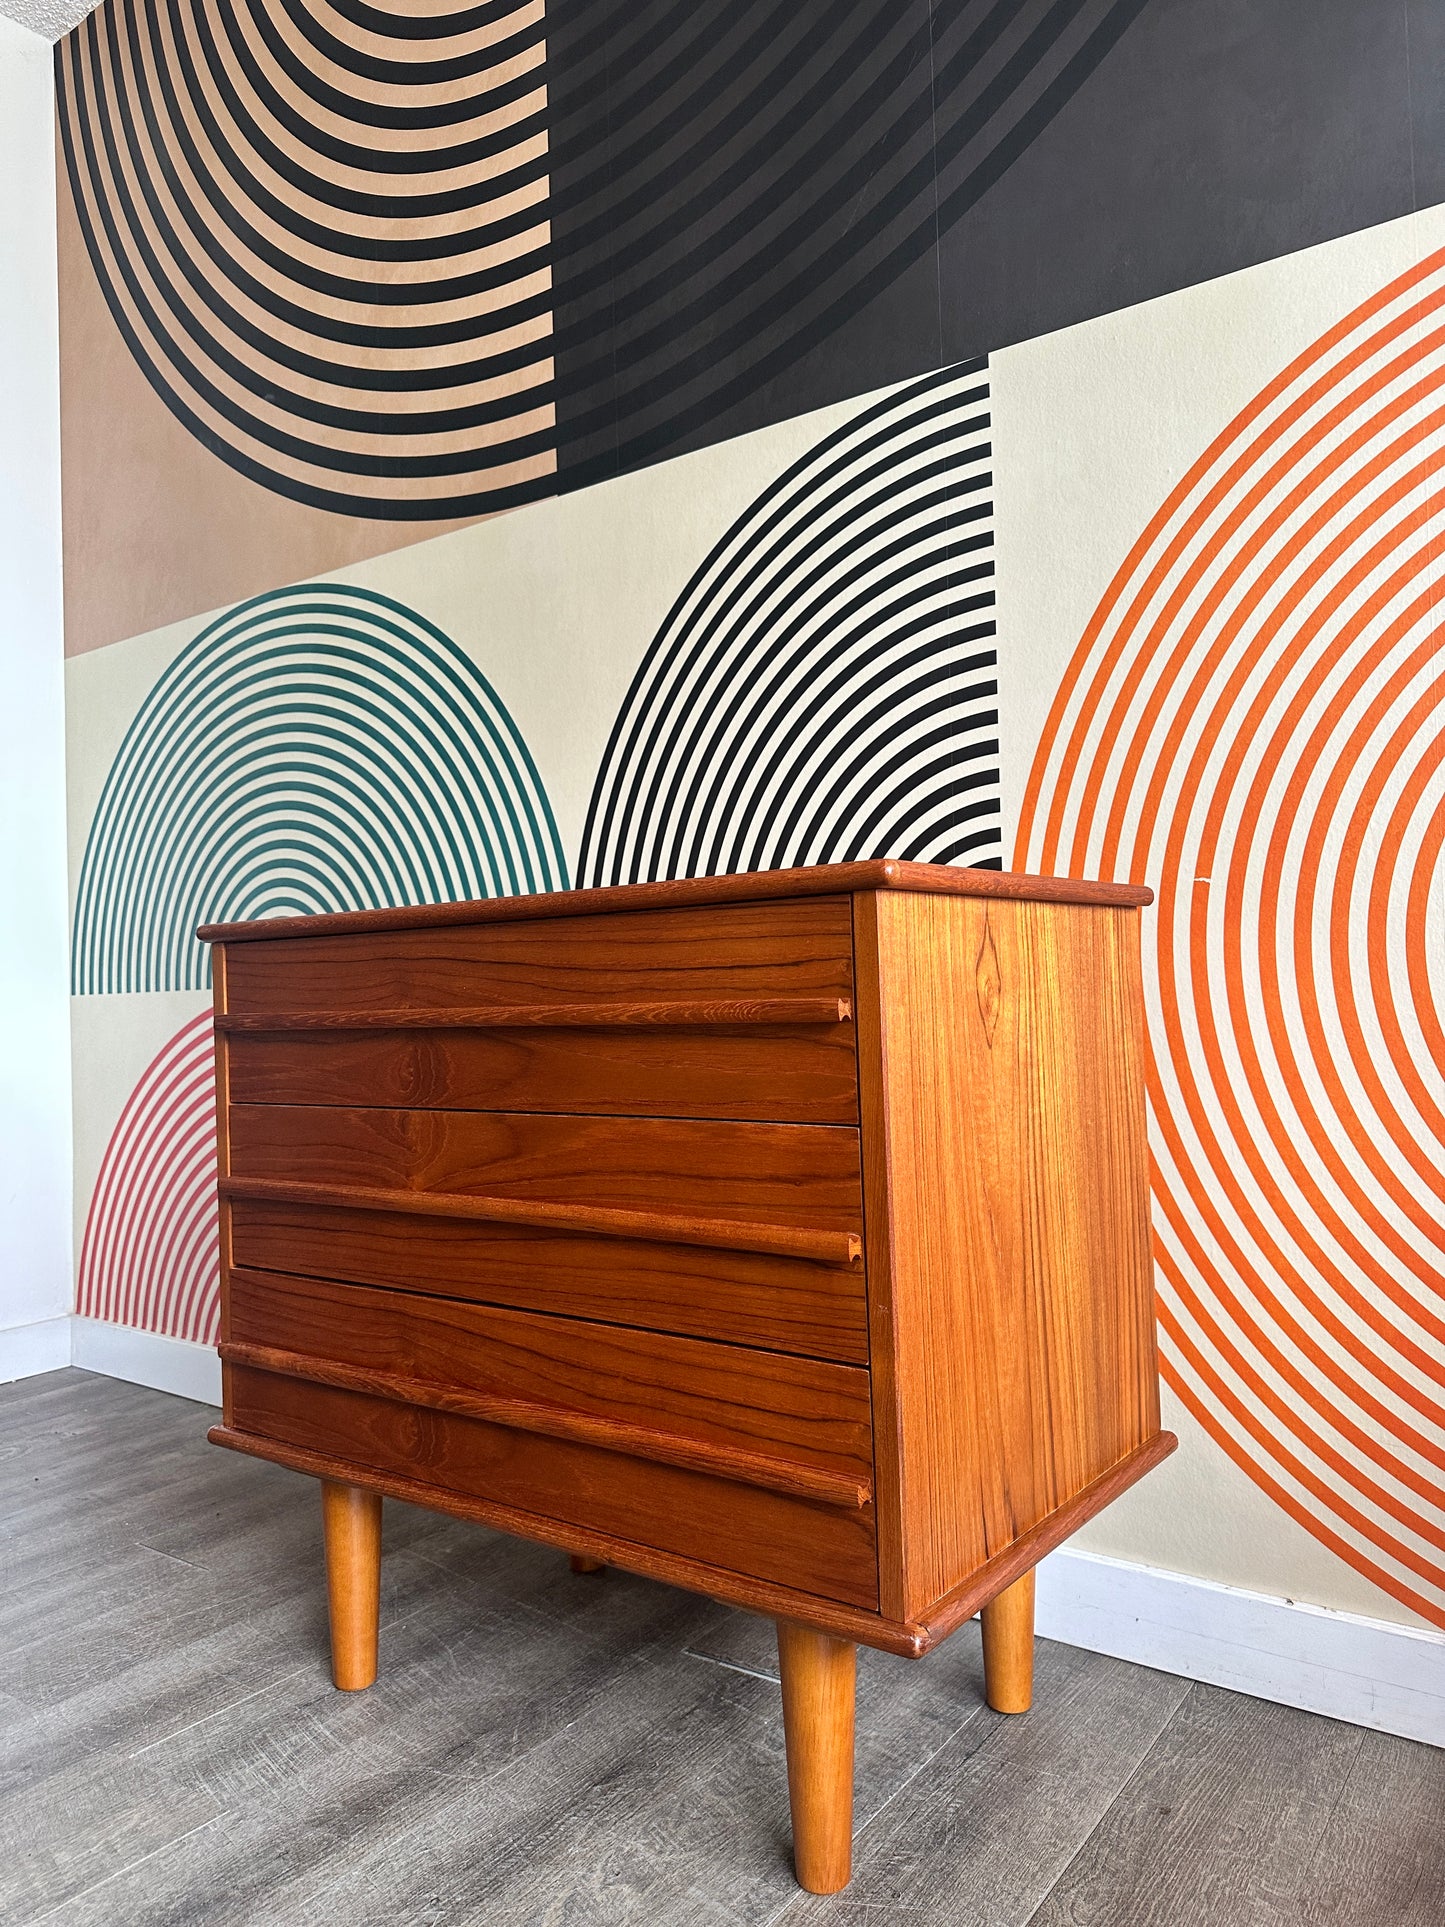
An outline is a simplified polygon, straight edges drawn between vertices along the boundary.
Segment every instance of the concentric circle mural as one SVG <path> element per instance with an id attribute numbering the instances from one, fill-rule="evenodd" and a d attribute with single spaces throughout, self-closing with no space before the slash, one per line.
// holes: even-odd
<path id="1" fill-rule="evenodd" d="M 400 521 L 472 516 L 548 493 L 555 466 L 543 0 L 499 0 L 453 11 L 399 10 L 277 0 L 105 0 L 57 52 L 60 128 L 74 201 L 91 260 L 115 321 L 152 386 L 176 417 L 213 452 L 251 479 L 317 509 Z"/>
<path id="2" fill-rule="evenodd" d="M 193 935 L 198 923 L 478 898 L 568 886 L 566 864 L 548 799 L 525 743 L 495 693 L 467 655 L 415 612 L 378 594 L 340 585 L 306 585 L 242 603 L 207 627 L 179 654 L 148 695 L 121 744 L 92 820 L 81 869 L 74 923 L 73 988 L 84 993 L 199 988 L 209 981 L 209 956 Z"/>
<path id="3" fill-rule="evenodd" d="M 214 1045 L 211 1013 L 206 1010 L 185 1024 L 159 1051 L 132 1091 L 110 1136 L 89 1206 L 79 1268 L 77 1310 L 84 1316 L 120 1323 L 203 1344 L 215 1343 L 218 1291 Z"/>
<path id="4" fill-rule="evenodd" d="M 987 367 L 978 361 L 934 374 L 868 407 L 797 462 L 748 508 L 698 569 L 645 655 L 614 727 L 594 788 L 578 867 L 589 884 L 605 884 L 881 856 L 998 865 L 999 799 L 990 421 Z"/>
<path id="5" fill-rule="evenodd" d="M 1445 870 L 1445 701 L 1440 630 L 1445 431 L 1445 253 L 1387 285 L 1284 370 L 1207 449 L 1145 529 L 1088 625 L 1059 692 L 1031 774 L 1019 835 L 1020 866 L 1149 881 L 1159 897 L 1146 931 L 1161 1310 L 1171 1382 L 1224 1449 L 1305 1527 L 1404 1603 L 1445 1625 Z"/>

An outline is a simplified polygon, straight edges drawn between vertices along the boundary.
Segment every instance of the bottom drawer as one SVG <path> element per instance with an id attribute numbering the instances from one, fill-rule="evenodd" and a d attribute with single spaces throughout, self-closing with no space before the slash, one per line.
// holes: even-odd
<path id="1" fill-rule="evenodd" d="M 229 1423 L 238 1430 L 456 1493 L 616 1536 L 645 1546 L 838 1601 L 876 1610 L 878 1594 L 873 1506 L 851 1509 L 794 1498 L 671 1465 L 652 1464 L 595 1446 L 514 1430 L 488 1421 L 404 1404 L 395 1400 L 235 1365 L 226 1367 Z"/>

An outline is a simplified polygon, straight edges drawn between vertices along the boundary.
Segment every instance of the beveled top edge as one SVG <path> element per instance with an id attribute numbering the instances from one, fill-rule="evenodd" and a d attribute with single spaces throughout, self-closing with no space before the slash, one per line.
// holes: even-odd
<path id="1" fill-rule="evenodd" d="M 375 932 L 674 907 L 683 907 L 878 890 L 1142 908 L 1154 900 L 1147 886 L 1051 877 L 881 859 L 857 862 L 501 897 L 475 901 L 269 919 L 201 926 L 196 935 L 204 942 L 226 942 Z"/>

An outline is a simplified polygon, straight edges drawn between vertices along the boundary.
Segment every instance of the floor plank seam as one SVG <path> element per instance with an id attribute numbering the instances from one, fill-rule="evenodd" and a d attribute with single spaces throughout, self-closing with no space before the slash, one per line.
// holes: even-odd
<path id="1" fill-rule="evenodd" d="M 778 1675 L 755 1669 L 700 1653 L 690 1648 L 682 1648 L 685 1657 L 766 1682 L 774 1686 L 780 1686 L 780 1680 Z"/>
<path id="2" fill-rule="evenodd" d="M 188 1570 L 209 1574 L 212 1568 L 182 1559 L 161 1549 L 150 1546 L 137 1539 L 131 1542 L 136 1548 L 181 1566 Z"/>
<path id="3" fill-rule="evenodd" d="M 477 1788 L 498 1786 L 539 1751 L 557 1742 L 593 1712 L 597 1704 L 622 1681 L 629 1672 L 653 1663 L 642 1654 L 628 1654 L 618 1671 L 597 1682 L 573 1716 L 557 1728 L 546 1731 L 536 1740 L 490 1771 L 477 1776 L 467 1776 L 466 1783 Z M 514 1739 L 520 1734 L 522 1714 L 513 1726 Z M 418 1827 L 429 1825 L 431 1820 L 418 1821 Z M 403 1841 L 409 1834 L 401 1834 L 396 1838 Z"/>
<path id="4" fill-rule="evenodd" d="M 491 1771 L 475 1777 L 446 1776 L 442 1782 L 457 1795 L 474 1794 L 481 1789 L 496 1789 L 540 1752 L 560 1740 L 592 1712 L 598 1701 L 616 1682 L 615 1678 L 603 1683 L 595 1694 L 591 1694 L 570 1720 L 555 1729 L 545 1733 L 534 1742 Z M 435 1827 L 437 1817 L 434 1812 L 418 1816 L 414 1824 L 390 1836 L 387 1844 L 391 1856 L 398 1858 L 409 1841 Z M 327 1893 L 338 1891 L 340 1883 L 332 1879 L 320 1891 L 303 1896 L 309 1907 L 326 1899 Z M 26 1923 L 24 1927 L 41 1927 L 41 1922 Z M 514 1727 L 514 1737 L 520 1728 Z"/>
<path id="5" fill-rule="evenodd" d="M 232 1700 L 195 1720 L 154 1740 L 126 1755 L 126 1759 L 135 1759 L 215 1720 L 225 1717 L 241 1707 L 274 1691 L 289 1681 L 314 1670 L 318 1663 L 325 1664 L 324 1649 L 318 1648 L 316 1657 L 278 1674 L 263 1686 Z M 395 1632 L 429 1610 L 431 1601 L 417 1606 L 397 1618 L 383 1621 L 381 1631 Z"/>
<path id="6" fill-rule="evenodd" d="M 1307 1860 L 1301 1860 L 1301 1890 L 1307 1873 L 1317 1864 L 1334 1824 L 1335 1818 L 1344 1802 L 1354 1774 L 1364 1753 L 1366 1734 L 1365 1729 L 1358 1729 L 1356 1736 L 1356 1743 L 1349 1767 L 1342 1776 L 1327 1815 L 1322 1822 L 1315 1842 Z"/>
<path id="7" fill-rule="evenodd" d="M 599 1646 L 606 1645 L 606 1634 L 590 1632 L 584 1622 L 579 1622 L 566 1614 L 552 1611 L 532 1600 L 513 1595 L 506 1600 L 506 1607 L 542 1627 L 572 1630 L 579 1637 Z M 456 1585 L 469 1583 L 451 1564 L 413 1547 L 401 1548 L 406 1554 L 447 1577 Z M 501 1617 L 501 1609 L 495 1606 L 488 1609 Z"/>
<path id="8" fill-rule="evenodd" d="M 303 1664 L 278 1675 L 265 1685 L 250 1692 L 136 1749 L 125 1756 L 128 1760 L 135 1760 L 156 1749 L 171 1743 L 187 1734 L 233 1713 L 241 1707 L 273 1692 L 289 1681 L 312 1670 L 309 1665 Z"/>
<path id="9" fill-rule="evenodd" d="M 1197 1682 L 1179 1679 L 1179 1697 L 1107 1804 L 1099 1813 L 1089 1831 L 1064 1863 L 1027 1918 L 1018 1927 L 1032 1927 L 1061 1885 L 1143 1771 L 1160 1743 L 1174 1725 L 1186 1705 L 1198 1690 Z"/>
<path id="10" fill-rule="evenodd" d="M 108 1875 L 58 1902 L 40 1914 L 31 1916 L 17 1927 L 43 1927 L 44 1922 L 110 1885 L 222 1820 L 233 1817 L 231 1809 L 223 1809 Z"/>

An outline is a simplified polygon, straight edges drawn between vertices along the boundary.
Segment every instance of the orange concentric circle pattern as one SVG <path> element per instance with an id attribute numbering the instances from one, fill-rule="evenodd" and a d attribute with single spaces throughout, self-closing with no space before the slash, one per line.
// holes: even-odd
<path id="1" fill-rule="evenodd" d="M 1020 867 L 1148 881 L 1159 895 L 1145 934 L 1161 1327 L 1169 1382 L 1226 1452 L 1307 1530 L 1409 1607 L 1445 1626 L 1445 891 L 1445 681 L 1439 631 L 1445 468 L 1445 252 L 1383 287 L 1267 385 L 1198 459 L 1142 533 L 1090 621 L 1061 684 L 1031 771 L 1018 835 Z"/>

